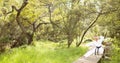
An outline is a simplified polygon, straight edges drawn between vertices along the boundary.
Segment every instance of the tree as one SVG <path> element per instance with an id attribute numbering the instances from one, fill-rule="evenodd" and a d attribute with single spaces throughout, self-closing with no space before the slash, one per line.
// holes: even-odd
<path id="1" fill-rule="evenodd" d="M 94 4 L 92 2 L 92 5 L 94 5 L 95 9 L 96 7 L 96 12 L 94 8 L 92 11 L 92 13 L 98 13 L 98 15 L 95 19 L 95 21 L 94 19 L 92 23 L 91 21 L 91 23 L 88 27 L 87 29 L 86 27 L 86 29 L 83 33 L 81 37 L 81 39 L 79 43 L 78 42 L 77 47 L 81 44 L 84 37 L 87 32 L 92 26 L 92 24 L 93 26 L 95 22 L 96 24 L 96 20 L 97 21 L 99 16 L 102 15 L 108 14 L 112 12 L 114 12 L 119 9 L 108 7 L 110 6 L 106 7 L 108 6 L 104 6 L 104 2 L 106 4 L 110 4 L 104 1 L 94 1 L 98 4 Z M 106 11 L 106 8 L 111 9 L 108 11 Z M 86 4 L 89 5 L 90 4 L 91 6 L 91 3 Z M 88 9 L 89 8 L 92 6 L 89 7 L 88 5 Z M 92 10 L 87 9 L 90 11 Z M 90 13 L 91 15 L 91 12 Z M 89 14 L 89 13 L 88 12 L 88 14 Z"/>
<path id="2" fill-rule="evenodd" d="M 36 23 L 40 17 L 39 17 L 35 20 L 34 21 L 33 23 L 32 23 L 28 21 L 27 21 L 29 24 L 30 28 L 26 28 L 24 24 L 23 22 L 22 24 L 23 16 L 22 18 L 21 14 L 23 10 L 27 5 L 28 4 L 28 0 L 23 0 L 23 2 L 21 6 L 19 7 L 21 8 L 17 8 L 17 7 L 13 5 L 12 7 L 12 11 L 7 12 L 7 14 L 9 14 L 13 12 L 15 10 L 17 12 L 15 16 L 15 19 L 23 34 L 27 40 L 27 43 L 30 45 L 32 43 L 34 34 L 36 30 L 37 29 L 39 29 L 37 28 L 43 24 L 50 24 L 48 23 L 44 23 L 46 22 L 40 23 L 39 22 L 36 26 Z M 29 30 L 30 30 L 30 31 L 29 32 Z"/>

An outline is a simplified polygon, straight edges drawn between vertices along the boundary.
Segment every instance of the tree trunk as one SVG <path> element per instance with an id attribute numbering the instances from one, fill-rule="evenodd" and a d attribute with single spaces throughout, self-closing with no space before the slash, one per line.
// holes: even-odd
<path id="1" fill-rule="evenodd" d="M 72 42 L 71 40 L 68 40 L 68 48 L 71 46 Z"/>
<path id="2" fill-rule="evenodd" d="M 69 36 L 68 34 L 68 48 L 71 46 L 73 39 L 70 34 Z"/>
<path id="3" fill-rule="evenodd" d="M 80 42 L 75 46 L 79 47 L 82 42 L 84 37 L 87 32 L 96 22 L 101 14 L 99 13 L 95 19 L 88 27 L 83 33 L 81 37 L 81 38 Z"/>
<path id="4" fill-rule="evenodd" d="M 73 41 L 68 40 L 68 48 L 70 48 L 70 46 L 72 42 Z"/>
<path id="5" fill-rule="evenodd" d="M 32 44 L 33 40 L 33 36 L 29 36 L 28 39 L 28 45 Z"/>

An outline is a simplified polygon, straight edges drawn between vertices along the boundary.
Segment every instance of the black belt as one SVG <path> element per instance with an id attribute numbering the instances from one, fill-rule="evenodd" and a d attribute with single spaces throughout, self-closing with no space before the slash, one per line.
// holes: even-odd
<path id="1" fill-rule="evenodd" d="M 95 53 L 96 56 L 99 52 L 99 48 L 101 48 L 101 46 L 96 46 Z"/>

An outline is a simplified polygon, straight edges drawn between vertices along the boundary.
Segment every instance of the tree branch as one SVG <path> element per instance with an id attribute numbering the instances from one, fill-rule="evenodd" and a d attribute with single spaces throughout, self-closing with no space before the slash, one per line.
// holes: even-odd
<path id="1" fill-rule="evenodd" d="M 43 22 L 45 23 L 40 23 L 34 28 L 37 29 L 38 29 L 40 25 L 41 26 L 43 24 L 51 24 L 48 22 Z"/>
<path id="2" fill-rule="evenodd" d="M 94 24 L 95 24 L 101 14 L 102 13 L 98 13 L 97 17 L 92 21 L 94 22 L 91 22 L 91 23 L 88 27 L 83 33 L 81 37 L 81 39 L 79 43 L 75 45 L 78 47 L 79 47 L 79 46 L 82 42 L 84 37 L 87 32 L 93 25 Z"/>
<path id="3" fill-rule="evenodd" d="M 21 29 L 24 33 L 27 33 L 24 27 L 20 21 L 19 17 L 21 12 L 25 7 L 28 3 L 27 0 L 24 0 L 21 7 L 17 10 L 16 20 Z M 16 8 L 16 7 L 15 6 L 15 8 Z"/>
<path id="4" fill-rule="evenodd" d="M 18 11 L 18 10 L 15 6 L 11 6 L 12 8 L 12 10 L 6 13 L 8 14 L 12 13 L 14 10 Z"/>

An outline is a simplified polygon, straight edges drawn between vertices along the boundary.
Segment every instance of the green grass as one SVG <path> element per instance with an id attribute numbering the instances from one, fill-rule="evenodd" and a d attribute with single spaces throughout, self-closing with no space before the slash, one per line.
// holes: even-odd
<path id="1" fill-rule="evenodd" d="M 59 44 L 46 42 L 45 41 L 43 42 L 39 41 L 41 42 L 36 42 L 36 45 L 34 46 L 24 46 L 17 48 L 15 48 L 0 55 L 0 63 L 71 63 L 77 59 L 85 53 L 87 49 L 82 47 L 77 47 L 79 48 L 75 47 L 67 48 L 63 47 L 59 47 Z"/>

